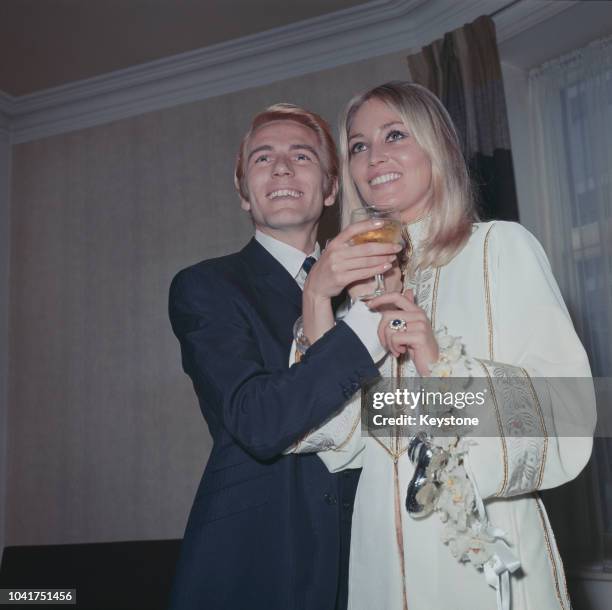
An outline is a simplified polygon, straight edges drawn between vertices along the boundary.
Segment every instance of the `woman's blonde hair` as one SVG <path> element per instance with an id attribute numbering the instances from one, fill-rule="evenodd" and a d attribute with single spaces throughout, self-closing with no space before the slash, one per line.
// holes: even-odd
<path id="1" fill-rule="evenodd" d="M 477 219 L 471 182 L 456 131 L 450 116 L 438 98 L 426 88 L 417 84 L 400 81 L 393 81 L 376 87 L 354 97 L 348 104 L 341 122 L 339 132 L 341 160 L 341 211 L 342 227 L 350 223 L 350 212 L 364 204 L 350 173 L 350 151 L 348 141 L 350 130 L 355 114 L 364 103 L 373 99 L 380 100 L 398 113 L 410 134 L 429 157 L 432 167 L 432 195 L 429 212 L 431 217 L 428 227 L 428 234 L 411 265 L 412 269 L 445 265 L 459 252 L 471 234 L 473 222 Z"/>

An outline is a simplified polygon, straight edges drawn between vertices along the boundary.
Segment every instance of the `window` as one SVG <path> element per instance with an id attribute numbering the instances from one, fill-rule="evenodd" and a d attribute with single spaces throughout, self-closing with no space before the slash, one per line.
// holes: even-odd
<path id="1" fill-rule="evenodd" d="M 546 64 L 530 73 L 530 95 L 534 150 L 537 166 L 538 235 L 543 243 L 580 337 L 589 355 L 594 377 L 612 378 L 612 38 L 607 38 Z M 568 543 L 564 545 L 569 557 L 597 565 L 601 569 L 612 570 L 612 438 L 595 438 L 592 460 L 585 473 L 554 495 L 550 516 L 560 525 L 561 535 Z M 598 403 L 599 412 L 612 409 L 612 405 Z M 562 511 L 555 505 L 563 498 Z"/>

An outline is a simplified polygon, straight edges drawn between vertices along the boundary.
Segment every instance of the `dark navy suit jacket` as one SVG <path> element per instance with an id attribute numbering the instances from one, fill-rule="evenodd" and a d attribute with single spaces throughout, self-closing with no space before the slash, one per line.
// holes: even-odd
<path id="1" fill-rule="evenodd" d="M 243 250 L 235 254 L 199 263 L 178 273 L 171 284 L 169 308 L 173 330 L 180 341 L 183 367 L 192 381 L 213 440 L 213 447 L 191 510 L 171 597 L 170 610 L 331 610 L 344 604 L 336 599 L 345 587 L 350 517 L 357 479 L 355 471 L 331 475 L 316 455 L 283 455 L 283 451 L 334 413 L 366 381 L 380 374 L 365 347 L 348 326 L 341 322 L 312 346 L 300 364 L 288 367 L 293 325 L 301 310 L 301 292 L 292 276 L 254 239 Z"/>

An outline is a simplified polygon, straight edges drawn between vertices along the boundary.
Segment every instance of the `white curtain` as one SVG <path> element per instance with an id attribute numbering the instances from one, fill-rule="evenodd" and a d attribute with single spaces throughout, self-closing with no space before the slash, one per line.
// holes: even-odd
<path id="1" fill-rule="evenodd" d="M 530 100 L 532 133 L 536 164 L 536 197 L 538 233 L 548 254 L 579 334 L 589 353 L 594 376 L 612 377 L 612 36 L 595 42 L 568 55 L 549 62 L 530 72 Z M 597 438 L 590 466 L 576 482 L 555 493 L 551 508 L 560 530 L 563 545 L 572 558 L 609 568 L 612 531 L 612 439 Z M 600 416 L 602 408 L 611 409 L 612 405 L 599 404 Z M 554 505 L 563 502 L 562 512 Z"/>

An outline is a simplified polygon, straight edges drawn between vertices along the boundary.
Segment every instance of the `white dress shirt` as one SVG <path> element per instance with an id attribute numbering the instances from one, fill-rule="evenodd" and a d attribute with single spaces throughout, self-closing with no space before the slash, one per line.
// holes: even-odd
<path id="1" fill-rule="evenodd" d="M 296 281 L 302 290 L 303 289 L 307 275 L 302 266 L 307 257 L 314 257 L 317 261 L 321 253 L 319 244 L 315 242 L 315 247 L 312 253 L 306 255 L 300 250 L 290 245 L 268 235 L 256 229 L 255 238 L 288 272 Z"/>

